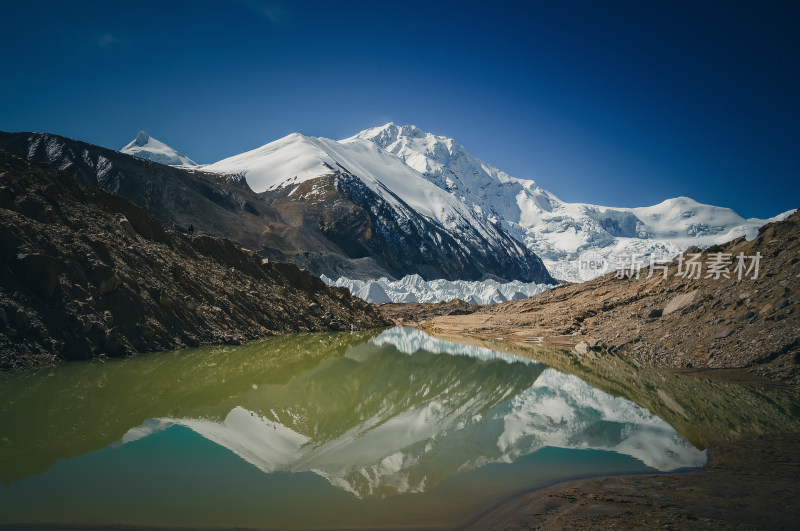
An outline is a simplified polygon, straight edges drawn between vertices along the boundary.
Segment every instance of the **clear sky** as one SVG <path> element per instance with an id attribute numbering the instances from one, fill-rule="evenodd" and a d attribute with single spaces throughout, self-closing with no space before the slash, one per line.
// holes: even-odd
<path id="1" fill-rule="evenodd" d="M 260 0 L 0 1 L 0 131 L 49 131 L 118 150 L 143 129 L 203 164 L 257 147 L 292 132 L 338 139 L 389 121 L 456 138 L 473 154 L 519 178 L 531 178 L 565 200 L 617 206 L 645 206 L 679 195 L 734 209 L 746 217 L 768 217 L 800 205 L 800 1 L 563 0 L 522 2 L 414 1 L 381 2 Z"/>

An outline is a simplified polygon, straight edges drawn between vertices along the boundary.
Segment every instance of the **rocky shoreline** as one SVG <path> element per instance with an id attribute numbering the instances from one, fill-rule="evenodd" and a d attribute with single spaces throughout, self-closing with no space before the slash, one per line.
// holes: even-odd
<path id="1" fill-rule="evenodd" d="M 794 529 L 800 519 L 800 509 L 795 501 L 800 473 L 800 434 L 782 434 L 780 435 L 747 437 L 716 445 L 711 449 L 708 463 L 696 473 L 606 477 L 572 481 L 518 496 L 504 503 L 467 525 L 464 529 L 573 529 L 577 528 L 628 529 L 644 528 L 653 529 Z"/>
<path id="2" fill-rule="evenodd" d="M 126 199 L 95 188 L 80 186 L 73 176 L 45 164 L 31 163 L 0 151 L 0 369 L 17 369 L 68 360 L 126 356 L 139 352 L 160 351 L 217 343 L 238 344 L 246 340 L 282 333 L 364 329 L 385 326 L 389 322 L 370 305 L 350 295 L 346 289 L 327 287 L 321 280 L 293 265 L 270 262 L 228 240 L 202 235 L 193 237 L 167 230 Z"/>

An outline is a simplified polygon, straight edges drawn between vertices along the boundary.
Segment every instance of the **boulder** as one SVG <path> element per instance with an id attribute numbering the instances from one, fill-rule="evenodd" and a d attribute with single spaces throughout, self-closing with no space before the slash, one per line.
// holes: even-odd
<path id="1" fill-rule="evenodd" d="M 137 239 L 137 234 L 133 226 L 130 222 L 124 215 L 120 214 L 118 220 L 119 223 L 125 234 L 132 239 Z"/>
<path id="2" fill-rule="evenodd" d="M 585 341 L 581 341 L 574 346 L 574 350 L 579 354 L 583 355 L 587 355 L 589 353 L 590 349 L 589 344 Z"/>

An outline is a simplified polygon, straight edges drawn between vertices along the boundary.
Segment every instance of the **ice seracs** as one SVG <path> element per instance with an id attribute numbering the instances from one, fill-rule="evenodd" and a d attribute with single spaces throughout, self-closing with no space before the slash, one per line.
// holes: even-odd
<path id="1" fill-rule="evenodd" d="M 186 167 L 195 167 L 199 165 L 182 153 L 150 136 L 144 131 L 140 131 L 134 140 L 121 149 L 120 152 L 125 153 L 140 158 L 167 165 Z"/>
<path id="2" fill-rule="evenodd" d="M 499 282 L 494 280 L 476 281 L 468 281 L 460 280 L 452 281 L 441 279 L 427 281 L 418 275 L 409 275 L 399 280 L 394 281 L 384 277 L 376 280 L 365 281 L 343 277 L 333 280 L 322 274 L 322 280 L 329 285 L 348 288 L 353 295 L 373 303 L 411 303 L 446 302 L 458 299 L 475 304 L 487 305 L 530 297 L 549 289 L 552 285 L 542 283 L 514 281 L 508 282 Z"/>

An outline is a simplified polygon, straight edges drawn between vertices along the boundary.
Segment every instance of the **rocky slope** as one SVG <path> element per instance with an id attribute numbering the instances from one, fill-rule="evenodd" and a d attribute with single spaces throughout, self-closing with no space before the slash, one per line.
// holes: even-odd
<path id="1" fill-rule="evenodd" d="M 619 278 L 617 273 L 611 273 L 588 282 L 561 286 L 528 299 L 479 308 L 473 314 L 432 317 L 420 325 L 438 334 L 463 334 L 523 343 L 556 342 L 573 345 L 586 356 L 607 355 L 601 351 L 618 353 L 652 365 L 695 369 L 742 367 L 759 375 L 800 385 L 800 228 L 800 212 L 783 221 L 772 223 L 762 228 L 755 240 L 747 241 L 742 237 L 723 245 L 713 246 L 702 252 L 692 248 L 668 264 L 665 280 L 663 270 L 655 269 L 649 279 L 649 268 L 639 270 L 639 277 Z M 731 261 L 727 268 L 729 278 L 715 276 L 707 267 L 720 256 Z M 741 280 L 736 269 L 740 252 L 745 257 L 760 255 L 758 275 L 750 269 L 754 261 L 747 257 Z M 385 313 L 408 322 L 411 312 L 389 304 Z M 689 271 L 688 261 L 694 255 L 693 261 L 702 265 L 701 276 L 677 274 Z M 437 308 L 426 306 L 423 310 L 429 314 Z"/>
<path id="2" fill-rule="evenodd" d="M 261 257 L 226 240 L 207 236 L 190 237 L 168 230 L 125 199 L 93 187 L 80 186 L 72 175 L 43 164 L 30 163 L 0 150 L 0 367 L 7 369 L 54 362 L 58 360 L 127 355 L 136 352 L 172 349 L 201 344 L 238 341 L 276 333 L 379 327 L 386 321 L 365 302 L 352 297 L 346 290 L 326 287 L 320 280 L 290 264 L 266 263 Z"/>

